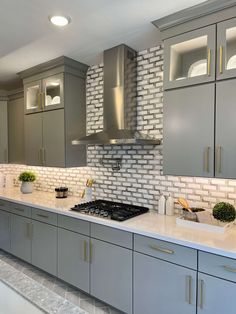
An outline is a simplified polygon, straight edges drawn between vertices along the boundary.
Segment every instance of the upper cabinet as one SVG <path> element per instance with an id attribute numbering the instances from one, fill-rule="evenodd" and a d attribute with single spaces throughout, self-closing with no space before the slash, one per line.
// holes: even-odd
<path id="1" fill-rule="evenodd" d="M 217 54 L 218 52 L 217 61 L 217 78 L 218 80 L 232 77 L 236 77 L 236 19 L 232 19 L 217 24 Z"/>
<path id="2" fill-rule="evenodd" d="M 86 75 L 88 66 L 66 57 L 61 57 L 22 72 L 19 74 L 23 79 L 24 86 L 25 106 L 25 156 L 26 164 L 34 166 L 68 167 L 86 166 L 86 145 L 72 145 L 72 139 L 86 135 Z"/>
<path id="3" fill-rule="evenodd" d="M 167 89 L 214 81 L 215 79 L 215 40 L 216 28 L 214 25 L 190 32 L 165 40 L 164 45 L 164 88 Z"/>
<path id="4" fill-rule="evenodd" d="M 64 107 L 64 92 L 63 94 L 64 86 L 64 77 L 63 73 L 59 73 L 45 78 L 44 79 L 31 82 L 25 84 L 24 88 L 25 98 L 25 113 L 27 114 L 31 113 L 57 109 Z"/>

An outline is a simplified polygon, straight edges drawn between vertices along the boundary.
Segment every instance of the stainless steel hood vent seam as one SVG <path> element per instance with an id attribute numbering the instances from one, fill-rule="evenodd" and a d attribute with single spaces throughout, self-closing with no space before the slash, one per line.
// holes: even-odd
<path id="1" fill-rule="evenodd" d="M 77 140 L 72 141 L 73 145 L 83 144 L 100 145 L 112 144 L 116 145 L 127 144 L 142 144 L 160 145 L 160 140 L 153 138 L 148 135 L 141 132 L 137 131 L 137 70 L 136 51 L 123 44 L 116 47 L 104 51 L 104 98 L 103 113 L 104 127 L 103 131 L 98 132 L 81 138 Z"/>

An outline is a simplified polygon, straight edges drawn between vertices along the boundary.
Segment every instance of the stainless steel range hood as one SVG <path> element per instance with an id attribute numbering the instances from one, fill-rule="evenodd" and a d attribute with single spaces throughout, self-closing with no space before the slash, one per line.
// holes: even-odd
<path id="1" fill-rule="evenodd" d="M 136 78 L 137 74 L 136 55 L 135 51 L 125 45 L 120 45 L 105 51 L 104 52 L 104 101 L 103 110 L 104 130 L 81 138 L 71 142 L 75 145 L 82 144 L 94 144 L 98 145 L 111 144 L 152 144 L 159 145 L 161 141 L 138 131 L 137 130 L 137 102 L 136 97 L 137 85 Z"/>

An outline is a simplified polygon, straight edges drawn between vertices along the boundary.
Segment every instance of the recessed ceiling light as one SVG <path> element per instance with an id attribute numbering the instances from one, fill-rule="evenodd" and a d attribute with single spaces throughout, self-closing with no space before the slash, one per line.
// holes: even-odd
<path id="1" fill-rule="evenodd" d="M 68 25 L 71 21 L 72 20 L 68 17 L 57 15 L 53 16 L 50 16 L 49 19 L 52 24 L 57 26 L 62 27 Z"/>

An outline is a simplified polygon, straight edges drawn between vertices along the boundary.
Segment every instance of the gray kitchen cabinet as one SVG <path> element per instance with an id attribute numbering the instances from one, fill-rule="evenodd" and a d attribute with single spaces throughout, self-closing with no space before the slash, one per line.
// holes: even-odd
<path id="1" fill-rule="evenodd" d="M 31 226 L 32 232 L 31 231 L 32 243 L 32 264 L 37 267 L 55 276 L 57 275 L 57 227 L 44 223 L 38 221 L 32 220 Z"/>
<path id="2" fill-rule="evenodd" d="M 219 80 L 234 77 L 236 77 L 236 18 L 234 18 L 217 24 L 217 79 Z"/>
<path id="3" fill-rule="evenodd" d="M 0 248 L 8 252 L 10 252 L 10 215 L 12 215 L 8 212 L 1 210 L 0 211 Z"/>
<path id="4" fill-rule="evenodd" d="M 58 228 L 58 277 L 63 280 L 84 291 L 89 293 L 89 271 L 90 267 L 89 260 L 89 237 L 84 235 L 79 234 L 71 231 L 60 228 Z"/>
<path id="5" fill-rule="evenodd" d="M 214 84 L 201 85 L 183 88 L 175 90 L 166 91 L 164 94 L 164 129 L 163 152 L 163 173 L 170 175 L 195 176 L 210 177 L 214 176 L 214 110 L 215 88 Z"/>
<path id="6" fill-rule="evenodd" d="M 86 134 L 86 84 L 85 82 L 88 66 L 66 57 L 60 57 L 58 58 L 24 71 L 19 74 L 23 79 L 25 94 L 25 144 L 26 164 L 37 166 L 40 165 L 54 167 L 77 167 L 86 165 L 86 145 L 72 145 L 72 141 Z M 33 158 L 29 155 L 33 149 Z M 36 121 L 36 125 L 32 122 Z"/>
<path id="7" fill-rule="evenodd" d="M 236 153 L 236 144 L 234 139 L 234 135 L 236 131 L 235 121 L 236 109 L 235 107 L 236 91 L 235 89 L 236 79 L 218 82 L 216 85 L 216 137 L 215 141 L 216 145 L 215 162 L 215 176 L 219 178 L 236 178 L 236 169 L 235 165 Z"/>
<path id="8" fill-rule="evenodd" d="M 202 28 L 173 37 L 164 41 L 164 59 L 165 63 L 164 70 L 164 89 L 168 89 L 203 83 L 210 82 L 215 80 L 215 46 L 216 26 L 212 25 Z"/>
<path id="9" fill-rule="evenodd" d="M 7 101 L 5 100 L 0 100 L 0 163 L 7 163 L 8 161 L 8 125 L 7 120 L 8 122 L 7 115 Z"/>
<path id="10" fill-rule="evenodd" d="M 133 271 L 134 281 L 134 289 L 133 293 L 134 297 L 134 314 L 151 314 L 155 313 L 168 314 L 178 313 L 185 314 L 196 314 L 196 284 L 197 272 L 181 266 L 176 265 L 142 254 L 135 252 L 134 255 L 134 267 Z"/>
<path id="11" fill-rule="evenodd" d="M 11 253 L 16 256 L 28 262 L 31 262 L 31 238 L 32 234 L 31 219 L 29 218 L 24 217 L 12 214 L 11 215 Z"/>
<path id="12" fill-rule="evenodd" d="M 236 284 L 232 282 L 221 279 L 205 274 L 199 273 L 198 278 L 198 301 L 197 314 L 213 314 L 220 313 L 235 314 L 236 302 L 235 298 L 236 290 Z"/>
<path id="13" fill-rule="evenodd" d="M 62 110 L 48 111 L 43 113 L 43 144 L 42 142 L 43 150 L 43 165 L 51 167 L 64 167 L 65 163 L 65 145 L 64 140 L 65 136 L 64 109 L 60 109 Z"/>
<path id="14" fill-rule="evenodd" d="M 43 149 L 42 145 L 43 141 L 42 135 L 43 137 L 42 130 L 43 126 L 42 113 L 36 113 L 38 114 L 25 115 L 24 122 L 25 120 L 25 161 L 27 165 L 38 166 L 42 166 L 43 164 Z"/>
<path id="15" fill-rule="evenodd" d="M 23 92 L 20 92 L 9 96 L 8 107 L 8 163 L 17 164 L 25 164 L 24 151 L 24 99 Z"/>
<path id="16" fill-rule="evenodd" d="M 95 239 L 91 239 L 90 248 L 90 260 L 91 264 L 90 269 L 90 293 L 95 297 L 101 300 L 126 313 L 131 314 L 132 312 L 132 251 L 128 249 Z"/>

